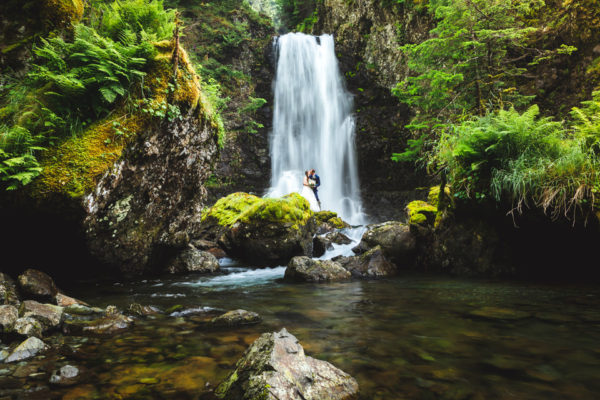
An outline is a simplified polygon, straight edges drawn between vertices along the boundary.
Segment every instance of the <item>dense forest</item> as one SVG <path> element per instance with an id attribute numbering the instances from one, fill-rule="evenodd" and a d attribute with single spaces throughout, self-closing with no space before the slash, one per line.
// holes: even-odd
<path id="1" fill-rule="evenodd" d="M 0 270 L 0 399 L 369 399 L 594 398 L 598 392 L 599 275 L 595 262 L 600 233 L 600 0 L 4 0 L 0 8 L 0 218 L 3 228 Z"/>

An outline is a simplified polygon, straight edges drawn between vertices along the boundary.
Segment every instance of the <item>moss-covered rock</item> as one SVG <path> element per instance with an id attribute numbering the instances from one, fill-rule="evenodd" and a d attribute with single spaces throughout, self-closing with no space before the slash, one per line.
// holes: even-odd
<path id="1" fill-rule="evenodd" d="M 313 214 L 311 210 L 308 201 L 298 194 L 294 193 L 287 195 L 282 198 L 262 198 L 249 194 L 241 192 L 237 192 L 223 198 L 216 202 L 214 206 L 207 210 L 203 215 L 203 220 L 214 218 L 218 221 L 219 225 L 224 226 L 231 227 L 237 222 L 249 223 L 258 222 L 290 223 L 297 227 L 300 225 L 304 225 Z"/>
<path id="2" fill-rule="evenodd" d="M 364 233 L 360 243 L 352 250 L 356 253 L 361 254 L 381 245 L 381 249 L 386 257 L 397 265 L 403 267 L 407 267 L 412 265 L 417 243 L 415 235 L 411 231 L 408 224 L 396 221 L 390 221 L 380 224 L 370 225 L 368 230 Z"/>
<path id="3" fill-rule="evenodd" d="M 245 193 L 238 192 L 223 198 L 216 202 L 214 206 L 204 212 L 202 219 L 205 226 L 213 226 L 219 233 L 218 241 L 228 254 L 242 259 L 253 264 L 262 266 L 284 264 L 297 255 L 310 255 L 312 251 L 312 236 L 316 230 L 314 216 L 306 199 L 296 193 L 290 194 L 281 198 L 261 198 Z"/>
<path id="4" fill-rule="evenodd" d="M 413 225 L 430 224 L 434 224 L 437 212 L 437 207 L 433 206 L 425 201 L 417 200 L 409 203 L 406 208 L 407 209 L 408 217 L 409 224 Z"/>
<path id="5" fill-rule="evenodd" d="M 338 217 L 337 213 L 330 211 L 321 211 L 315 213 L 315 217 L 318 227 L 318 231 L 320 234 L 333 231 L 335 229 L 342 229 L 351 226 Z"/>
<path id="6" fill-rule="evenodd" d="M 48 29 L 55 28 L 61 28 L 68 27 L 72 24 L 81 20 L 84 12 L 84 0 L 43 0 L 41 3 L 41 15 L 44 23 Z"/>

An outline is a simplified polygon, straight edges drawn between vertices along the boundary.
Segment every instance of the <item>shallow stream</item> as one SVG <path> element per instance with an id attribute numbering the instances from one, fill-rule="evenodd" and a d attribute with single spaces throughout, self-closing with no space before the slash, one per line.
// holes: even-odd
<path id="1" fill-rule="evenodd" d="M 110 338 L 56 338 L 75 350 L 57 363 L 74 363 L 86 369 L 85 379 L 77 386 L 65 389 L 42 388 L 44 381 L 27 381 L 24 398 L 51 398 L 212 399 L 211 391 L 231 370 L 244 351 L 261 333 L 286 328 L 298 338 L 309 355 L 330 362 L 358 379 L 363 399 L 597 399 L 600 388 L 600 289 L 596 287 L 498 282 L 405 274 L 392 279 L 315 285 L 281 283 L 284 267 L 251 270 L 223 258 L 221 275 L 210 277 L 194 275 L 131 282 L 83 283 L 69 293 L 99 307 L 113 304 L 124 310 L 131 302 L 154 305 L 164 310 L 173 309 L 168 316 L 136 321 L 132 329 Z M 218 311 L 241 308 L 259 313 L 264 320 L 260 325 L 219 331 L 203 328 L 203 321 Z M 347 252 L 348 248 L 337 248 L 327 256 Z"/>

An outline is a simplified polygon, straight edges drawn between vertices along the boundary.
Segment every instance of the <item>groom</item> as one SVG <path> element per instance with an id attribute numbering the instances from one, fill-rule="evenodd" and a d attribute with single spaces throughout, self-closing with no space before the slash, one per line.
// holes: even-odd
<path id="1" fill-rule="evenodd" d="M 320 200 L 318 196 L 318 188 L 320 185 L 320 178 L 316 173 L 315 169 L 311 169 L 309 172 L 309 179 L 313 179 L 316 183 L 314 187 L 311 187 L 315 195 L 315 196 L 320 208 L 321 206 Z"/>

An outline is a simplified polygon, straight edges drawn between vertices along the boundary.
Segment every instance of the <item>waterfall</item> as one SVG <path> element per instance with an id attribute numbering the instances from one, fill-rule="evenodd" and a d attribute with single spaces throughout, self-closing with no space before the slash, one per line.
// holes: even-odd
<path id="1" fill-rule="evenodd" d="M 274 105 L 273 130 L 270 139 L 270 151 L 272 166 L 271 187 L 266 195 L 274 197 L 301 191 L 304 170 L 315 169 L 321 180 L 319 191 L 322 209 L 334 211 L 345 220 L 352 224 L 362 224 L 364 218 L 362 210 L 354 140 L 355 121 L 353 116 L 351 95 L 345 90 L 334 50 L 334 41 L 332 35 L 311 36 L 299 33 L 289 33 L 276 39 L 277 67 L 274 89 Z"/>

